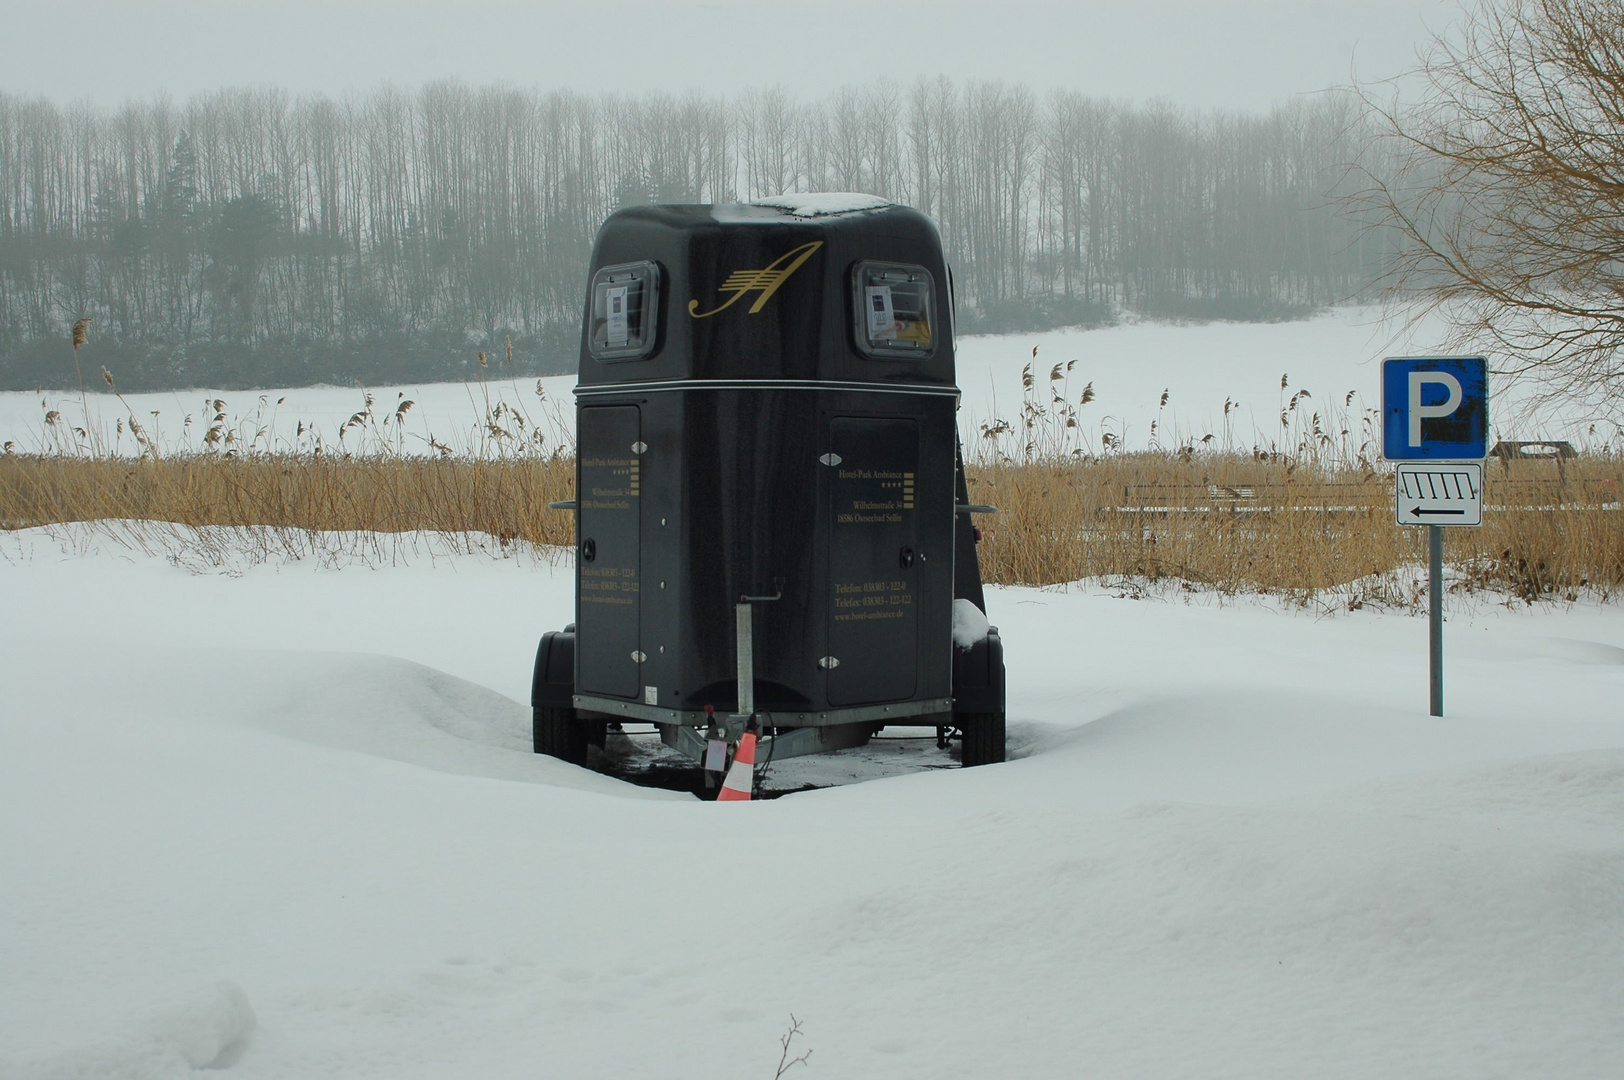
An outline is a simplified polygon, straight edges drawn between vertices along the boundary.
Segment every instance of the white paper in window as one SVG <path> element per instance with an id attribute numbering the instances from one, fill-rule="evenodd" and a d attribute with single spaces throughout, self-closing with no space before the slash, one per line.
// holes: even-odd
<path id="1" fill-rule="evenodd" d="M 626 346 L 629 338 L 629 326 L 627 308 L 629 286 L 618 286 L 607 289 L 607 341 L 610 346 Z"/>
<path id="2" fill-rule="evenodd" d="M 871 341 L 890 340 L 896 337 L 896 327 L 891 288 L 888 284 L 880 286 L 867 286 L 866 291 L 869 336 Z"/>

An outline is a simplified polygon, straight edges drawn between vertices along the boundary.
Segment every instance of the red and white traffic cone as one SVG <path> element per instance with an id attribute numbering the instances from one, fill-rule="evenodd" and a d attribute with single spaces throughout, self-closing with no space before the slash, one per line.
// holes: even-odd
<path id="1" fill-rule="evenodd" d="M 740 738 L 736 754 L 717 797 L 717 801 L 749 801 L 752 797 L 757 736 L 756 732 L 757 726 L 753 718 Z"/>

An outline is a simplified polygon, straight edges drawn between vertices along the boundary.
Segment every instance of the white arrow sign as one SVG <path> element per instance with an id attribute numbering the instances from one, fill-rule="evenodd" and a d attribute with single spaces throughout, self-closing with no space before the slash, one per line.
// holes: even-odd
<path id="1" fill-rule="evenodd" d="M 1479 526 L 1482 522 L 1482 466 L 1478 463 L 1413 462 L 1398 464 L 1395 481 L 1397 522 L 1401 525 Z"/>

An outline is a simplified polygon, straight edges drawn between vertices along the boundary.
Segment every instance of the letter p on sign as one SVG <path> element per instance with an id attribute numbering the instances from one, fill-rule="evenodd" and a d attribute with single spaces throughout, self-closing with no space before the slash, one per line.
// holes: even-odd
<path id="1" fill-rule="evenodd" d="M 1475 357 L 1386 358 L 1382 366 L 1383 456 L 1394 461 L 1416 460 L 1481 461 L 1487 454 L 1488 421 L 1486 360 Z"/>
<path id="2" fill-rule="evenodd" d="M 1453 375 L 1444 371 L 1431 372 L 1411 370 L 1408 374 L 1408 445 L 1412 448 L 1422 447 L 1422 421 L 1426 418 L 1443 418 L 1452 415 L 1463 403 L 1463 391 L 1460 381 Z M 1446 400 L 1440 404 L 1423 405 L 1423 389 L 1427 384 L 1442 385 L 1446 390 Z"/>

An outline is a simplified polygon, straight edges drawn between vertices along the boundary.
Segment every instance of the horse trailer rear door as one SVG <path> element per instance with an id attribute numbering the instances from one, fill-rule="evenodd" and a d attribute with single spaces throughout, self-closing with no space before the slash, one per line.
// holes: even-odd
<path id="1" fill-rule="evenodd" d="M 824 659 L 830 705 L 845 706 L 900 700 L 912 696 L 916 687 L 918 652 L 918 586 L 915 487 L 919 458 L 919 424 L 912 419 L 837 417 L 830 422 L 830 488 L 829 580 L 830 588 L 829 656 Z"/>
<path id="2" fill-rule="evenodd" d="M 577 448 L 579 474 L 577 499 L 579 507 L 577 653 L 579 691 L 631 699 L 640 693 L 640 577 L 641 539 L 640 412 L 637 406 L 593 406 L 580 409 Z"/>

